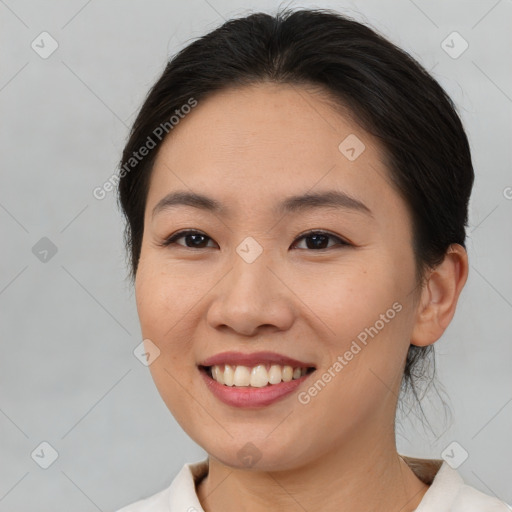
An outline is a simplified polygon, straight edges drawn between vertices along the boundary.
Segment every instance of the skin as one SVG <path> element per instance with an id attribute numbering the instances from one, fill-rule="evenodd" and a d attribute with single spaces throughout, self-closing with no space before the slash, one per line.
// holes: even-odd
<path id="1" fill-rule="evenodd" d="M 406 204 L 392 186 L 379 143 L 317 92 L 302 87 L 267 83 L 218 92 L 203 101 L 176 126 L 159 151 L 153 171 L 147 199 L 141 255 L 135 283 L 137 307 L 143 335 L 158 347 L 161 353 L 149 367 L 164 402 L 186 433 L 209 453 L 209 474 L 196 488 L 206 512 L 289 510 L 356 511 L 414 511 L 427 489 L 396 452 L 394 422 L 399 388 L 409 343 L 424 346 L 436 342 L 450 323 L 468 272 L 467 254 L 461 246 L 453 243 L 442 264 L 430 273 L 423 289 L 416 283 L 410 215 Z M 196 365 L 207 357 L 230 349 L 248 353 L 267 349 L 313 363 L 318 370 L 296 392 L 264 408 L 243 410 L 220 402 L 207 388 Z M 358 334 L 377 320 L 397 301 L 403 309 L 306 405 L 296 399 L 347 350 Z M 287 196 L 328 190 L 344 191 L 367 205 L 373 216 L 349 209 L 321 208 L 279 216 L 271 210 Z M 154 206 L 168 193 L 179 190 L 206 194 L 230 208 L 229 216 L 180 205 L 151 216 Z M 337 147 L 349 134 L 355 134 L 367 147 L 355 161 L 349 161 Z M 189 236 L 166 248 L 158 244 L 182 229 L 195 229 L 206 235 L 202 248 L 196 249 Z M 320 228 L 352 244 L 340 246 L 336 238 L 324 240 L 328 248 L 316 249 L 299 235 Z M 235 250 L 248 235 L 254 238 L 264 250 L 254 262 L 248 264 Z M 262 458 L 252 467 L 246 467 L 236 454 L 249 442 L 254 444 Z"/>

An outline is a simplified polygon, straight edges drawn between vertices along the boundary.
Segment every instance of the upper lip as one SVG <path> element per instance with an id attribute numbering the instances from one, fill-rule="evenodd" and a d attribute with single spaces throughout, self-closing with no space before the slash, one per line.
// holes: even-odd
<path id="1" fill-rule="evenodd" d="M 265 351 L 250 353 L 245 353 L 230 351 L 217 354 L 206 359 L 199 363 L 199 366 L 210 366 L 226 364 L 233 365 L 240 365 L 252 367 L 260 363 L 266 364 L 267 363 L 271 364 L 286 365 L 304 368 L 313 367 L 315 366 L 311 363 L 300 361 L 278 353 Z"/>

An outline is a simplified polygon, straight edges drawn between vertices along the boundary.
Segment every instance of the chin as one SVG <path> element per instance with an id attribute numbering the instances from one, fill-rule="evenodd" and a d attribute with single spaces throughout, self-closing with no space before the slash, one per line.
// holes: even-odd
<path id="1" fill-rule="evenodd" d="M 292 446 L 288 448 L 279 442 L 271 443 L 267 440 L 256 441 L 244 440 L 237 441 L 233 440 L 228 445 L 211 447 L 203 446 L 211 458 L 214 458 L 224 465 L 234 469 L 242 469 L 252 471 L 284 471 L 296 468 L 307 463 L 305 453 L 298 454 Z M 291 450 L 287 454 L 286 450 Z"/>

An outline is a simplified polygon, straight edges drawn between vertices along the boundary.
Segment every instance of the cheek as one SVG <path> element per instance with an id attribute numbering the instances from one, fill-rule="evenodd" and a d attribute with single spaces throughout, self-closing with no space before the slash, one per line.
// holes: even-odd
<path id="1" fill-rule="evenodd" d="M 317 318 L 321 320 L 325 328 L 325 333 L 329 338 L 333 337 L 343 344 L 357 336 L 359 332 L 373 325 L 396 301 L 401 302 L 401 285 L 396 274 L 389 270 L 390 266 L 383 262 L 365 260 L 364 263 L 348 264 L 331 269 L 328 274 L 320 272 L 307 272 L 306 277 L 296 276 L 294 280 L 294 290 Z"/>
<path id="2" fill-rule="evenodd" d="M 192 346 L 190 328 L 190 324 L 194 311 L 193 307 L 198 301 L 196 287 L 185 284 L 183 277 L 179 277 L 162 272 L 158 264 L 151 265 L 146 261 L 140 268 L 137 274 L 135 288 L 137 310 L 143 338 L 148 339 L 157 346 L 160 351 L 159 357 L 151 364 L 150 369 L 158 388 L 163 385 L 171 391 L 179 386 L 169 374 L 179 377 L 181 384 L 186 385 L 183 379 L 190 378 L 191 372 L 195 370 L 195 360 L 192 354 Z"/>
<path id="3" fill-rule="evenodd" d="M 408 307 L 410 299 L 403 290 L 407 289 L 407 274 L 382 259 L 338 271 L 320 281 L 323 289 L 311 288 L 305 302 L 321 322 L 316 321 L 316 325 L 324 329 L 323 346 L 327 353 L 326 368 L 337 362 L 341 363 L 334 369 L 335 383 L 328 392 L 334 403 L 357 408 L 356 402 L 360 400 L 374 403 L 374 399 L 384 396 L 390 388 L 394 388 L 401 371 L 401 366 L 409 345 L 410 311 Z M 307 286 L 301 291 L 307 295 Z"/>
<path id="4" fill-rule="evenodd" d="M 193 381 L 197 370 L 192 352 L 191 338 L 183 331 L 186 327 L 186 314 L 190 309 L 188 297 L 177 288 L 179 280 L 160 271 L 157 264 L 152 265 L 146 260 L 143 265 L 139 266 L 135 284 L 136 304 L 143 338 L 148 339 L 158 347 L 159 355 L 148 367 L 159 393 L 170 411 L 179 423 L 186 423 L 190 406 L 190 396 L 185 390 L 192 389 Z"/>
<path id="5" fill-rule="evenodd" d="M 163 341 L 162 338 L 176 324 L 184 318 L 198 296 L 200 288 L 195 285 L 194 280 L 186 270 L 174 269 L 168 269 L 156 258 L 146 258 L 137 273 L 135 289 L 137 309 L 142 329 L 152 333 Z"/>

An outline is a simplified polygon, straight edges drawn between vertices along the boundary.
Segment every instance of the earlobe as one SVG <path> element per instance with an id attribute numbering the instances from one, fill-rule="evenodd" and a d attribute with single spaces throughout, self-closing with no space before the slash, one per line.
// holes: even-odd
<path id="1" fill-rule="evenodd" d="M 451 244 L 442 263 L 432 270 L 421 292 L 421 296 L 416 311 L 416 318 L 411 338 L 410 343 L 419 346 L 427 346 L 437 341 L 446 329 L 454 316 L 460 294 L 466 282 L 468 274 L 468 263 L 466 250 L 459 244 Z"/>

